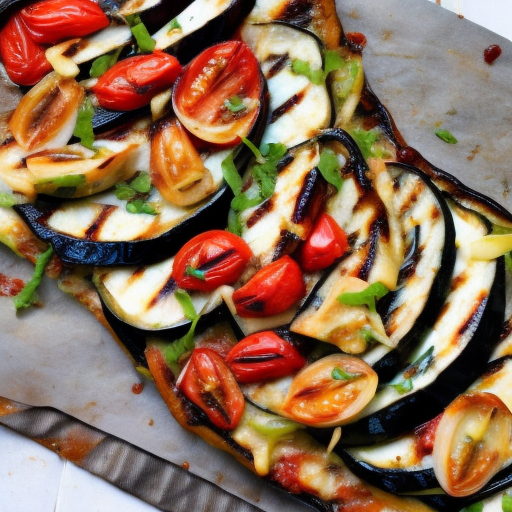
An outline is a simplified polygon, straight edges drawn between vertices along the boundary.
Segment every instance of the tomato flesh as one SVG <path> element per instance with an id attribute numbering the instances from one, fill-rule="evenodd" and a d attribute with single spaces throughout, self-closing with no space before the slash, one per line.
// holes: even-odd
<path id="1" fill-rule="evenodd" d="M 226 357 L 227 362 L 238 382 L 247 383 L 269 380 L 292 374 L 302 368 L 306 362 L 305 358 L 300 354 L 294 346 L 281 338 L 275 333 L 271 331 L 263 331 L 251 335 L 243 339 L 230 350 Z"/>
<path id="2" fill-rule="evenodd" d="M 211 230 L 198 235 L 185 244 L 176 255 L 173 266 L 172 277 L 179 287 L 188 290 L 211 291 L 222 285 L 235 283 L 242 274 L 252 256 L 252 251 L 245 241 L 236 235 L 223 230 Z"/>
<path id="3" fill-rule="evenodd" d="M 305 295 L 305 287 L 302 272 L 298 264 L 290 256 L 285 256 L 260 269 L 246 284 L 234 292 L 232 297 L 238 316 L 249 318 L 259 318 L 271 316 L 284 312 Z"/>
<path id="4" fill-rule="evenodd" d="M 233 375 L 221 356 L 215 351 L 209 348 L 195 348 L 188 362 L 177 381 L 177 387 L 187 398 L 204 411 L 212 423 L 221 429 L 232 430 L 238 425 L 244 410 L 245 402 L 242 392 Z"/>
<path id="5" fill-rule="evenodd" d="M 62 40 L 86 36 L 108 26 L 110 22 L 108 18 L 96 2 L 89 0 L 44 0 L 30 5 L 22 9 L 20 13 L 33 41 L 40 44 L 54 44 Z"/>
<path id="6" fill-rule="evenodd" d="M 220 145 L 234 145 L 239 143 L 242 137 L 248 136 L 261 110 L 261 99 L 263 92 L 263 84 L 258 62 L 250 48 L 243 41 L 228 41 L 213 46 L 205 50 L 188 65 L 174 87 L 173 96 L 173 105 L 175 113 L 185 127 L 201 140 Z"/>
<path id="7" fill-rule="evenodd" d="M 161 51 L 157 51 L 148 55 L 138 55 L 124 59 L 116 64 L 100 77 L 97 82 L 91 89 L 96 96 L 101 107 L 116 110 L 133 110 L 148 105 L 153 97 L 164 90 L 170 88 L 180 73 L 182 68 L 176 58 Z"/>
<path id="8" fill-rule="evenodd" d="M 299 251 L 299 263 L 302 269 L 307 272 L 313 272 L 327 268 L 332 264 L 346 252 L 348 248 L 348 240 L 347 235 L 334 219 L 329 214 L 321 214 L 308 238 Z"/>
<path id="9" fill-rule="evenodd" d="M 33 41 L 30 36 L 29 32 L 23 21 L 19 15 L 13 15 L 0 32 L 0 57 L 3 64 L 10 79 L 15 83 L 19 85 L 28 86 L 34 85 L 53 69 L 45 55 L 45 49 Z"/>

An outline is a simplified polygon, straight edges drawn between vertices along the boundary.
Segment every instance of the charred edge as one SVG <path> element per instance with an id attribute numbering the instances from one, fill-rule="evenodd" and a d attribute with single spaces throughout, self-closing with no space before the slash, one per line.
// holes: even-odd
<path id="1" fill-rule="evenodd" d="M 150 307 L 155 306 L 158 302 L 172 293 L 176 292 L 177 287 L 176 283 L 172 277 L 169 278 L 164 285 L 158 292 L 150 302 Z"/>
<path id="2" fill-rule="evenodd" d="M 306 28 L 311 24 L 313 17 L 314 2 L 310 0 L 293 0 L 288 2 L 282 12 L 277 16 L 277 20 L 289 23 L 302 28 Z"/>
<path id="3" fill-rule="evenodd" d="M 472 312 L 469 317 L 460 328 L 458 331 L 458 337 L 462 336 L 465 333 L 470 330 L 474 330 L 476 326 L 478 326 L 481 320 L 484 311 L 487 304 L 488 294 L 483 292 L 482 292 L 477 300 L 475 309 Z"/>
<path id="4" fill-rule="evenodd" d="M 282 354 L 271 353 L 273 354 L 265 354 L 250 356 L 244 356 L 237 358 L 233 359 L 232 363 L 245 364 L 262 363 L 276 360 L 285 358 Z"/>
<path id="5" fill-rule="evenodd" d="M 284 54 L 282 55 L 271 55 L 267 58 L 267 62 L 274 62 L 264 77 L 268 80 L 276 75 L 285 68 L 288 62 L 289 58 L 289 54 Z"/>
<path id="6" fill-rule="evenodd" d="M 249 218 L 246 223 L 247 228 L 251 228 L 258 222 L 262 219 L 262 217 L 273 209 L 273 202 L 271 198 L 262 203 L 254 212 Z"/>
<path id="7" fill-rule="evenodd" d="M 379 244 L 384 237 L 389 227 L 386 219 L 380 218 L 373 222 L 368 242 L 369 248 L 368 254 L 363 266 L 359 271 L 358 276 L 361 280 L 367 281 L 376 258 Z"/>
<path id="8" fill-rule="evenodd" d="M 63 56 L 67 58 L 71 58 L 77 54 L 84 46 L 83 41 L 81 40 L 72 44 L 67 48 L 63 54 Z"/>
<path id="9" fill-rule="evenodd" d="M 279 241 L 275 249 L 273 254 L 272 261 L 275 261 L 283 256 L 287 254 L 292 254 L 297 248 L 301 240 L 299 236 L 291 232 L 286 230 L 282 230 L 281 232 Z"/>
<path id="10" fill-rule="evenodd" d="M 203 271 L 205 272 L 213 268 L 220 263 L 227 259 L 232 255 L 236 253 L 235 249 L 230 249 L 220 254 L 216 257 L 204 264 L 199 266 L 197 270 Z"/>
<path id="11" fill-rule="evenodd" d="M 305 91 L 302 91 L 296 94 L 295 94 L 289 99 L 279 107 L 273 111 L 270 117 L 269 124 L 273 124 L 281 117 L 290 111 L 298 104 L 301 102 L 305 95 Z"/>
<path id="12" fill-rule="evenodd" d="M 95 220 L 86 231 L 84 236 L 85 240 L 90 241 L 95 241 L 101 227 L 106 222 L 108 217 L 118 208 L 112 205 L 105 205 L 100 213 Z"/>
<path id="13" fill-rule="evenodd" d="M 320 204 L 323 198 L 323 190 L 321 176 L 318 168 L 314 168 L 309 172 L 305 178 L 300 192 L 295 205 L 292 220 L 295 224 L 300 224 L 309 219 L 314 219 L 320 208 Z"/>

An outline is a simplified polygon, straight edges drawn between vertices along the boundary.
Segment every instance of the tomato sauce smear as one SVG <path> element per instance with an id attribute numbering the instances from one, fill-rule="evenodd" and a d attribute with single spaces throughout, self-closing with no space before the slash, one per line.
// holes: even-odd
<path id="1" fill-rule="evenodd" d="M 19 294 L 23 288 L 25 283 L 21 279 L 15 278 L 10 277 L 0 272 L 0 296 L 9 297 L 13 297 Z"/>

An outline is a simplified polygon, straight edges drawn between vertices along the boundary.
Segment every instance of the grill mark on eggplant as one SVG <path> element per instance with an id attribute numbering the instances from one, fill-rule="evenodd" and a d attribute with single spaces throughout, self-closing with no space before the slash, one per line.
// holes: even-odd
<path id="1" fill-rule="evenodd" d="M 359 270 L 357 277 L 362 280 L 368 281 L 368 277 L 371 271 L 377 255 L 378 245 L 382 240 L 383 236 L 383 224 L 388 224 L 383 218 L 379 218 L 372 223 L 370 234 L 367 244 L 369 250 L 362 266 Z"/>
<path id="2" fill-rule="evenodd" d="M 111 205 L 104 205 L 100 213 L 95 220 L 85 232 L 84 239 L 88 241 L 95 241 L 103 224 L 105 224 L 108 218 L 118 207 Z"/>
<path id="3" fill-rule="evenodd" d="M 134 271 L 128 279 L 127 282 L 128 285 L 131 285 L 137 280 L 141 277 L 142 277 L 145 271 L 145 267 L 139 267 Z"/>
<path id="4" fill-rule="evenodd" d="M 166 297 L 172 293 L 178 288 L 174 279 L 170 275 L 165 284 L 151 300 L 149 303 L 148 308 L 149 309 L 155 306 L 158 302 Z"/>
<path id="5" fill-rule="evenodd" d="M 266 62 L 275 62 L 271 66 L 267 71 L 265 75 L 265 79 L 269 80 L 276 75 L 285 68 L 287 64 L 289 59 L 288 53 L 281 55 L 272 54 L 267 57 Z"/>
<path id="6" fill-rule="evenodd" d="M 468 318 L 460 327 L 457 333 L 459 337 L 479 323 L 485 307 L 487 303 L 487 293 L 482 291 L 480 294 L 473 310 L 470 314 Z"/>
<path id="7" fill-rule="evenodd" d="M 291 98 L 286 101 L 279 107 L 275 109 L 272 113 L 270 117 L 269 124 L 275 123 L 279 118 L 283 116 L 289 112 L 297 105 L 301 102 L 306 94 L 304 90 L 298 93 L 293 95 Z"/>
<path id="8" fill-rule="evenodd" d="M 304 28 L 307 28 L 310 24 L 313 18 L 313 10 L 314 6 L 312 0 L 294 0 L 287 3 L 283 11 L 275 18 L 281 21 L 287 21 L 294 25 Z"/>
<path id="9" fill-rule="evenodd" d="M 314 168 L 305 176 L 300 193 L 297 198 L 292 219 L 295 224 L 301 224 L 315 217 L 321 201 L 323 198 L 320 176 L 318 168 Z"/>
<path id="10" fill-rule="evenodd" d="M 287 254 L 290 254 L 294 252 L 298 246 L 301 240 L 299 236 L 287 230 L 282 230 L 280 234 L 279 242 L 277 244 L 273 254 L 272 261 L 276 260 Z"/>
<path id="11" fill-rule="evenodd" d="M 63 56 L 67 58 L 71 58 L 77 54 L 82 48 L 86 47 L 86 44 L 84 44 L 83 40 L 79 40 L 68 47 L 64 53 L 63 51 Z"/>
<path id="12" fill-rule="evenodd" d="M 272 198 L 270 198 L 262 203 L 253 213 L 246 222 L 247 228 L 253 227 L 256 223 L 260 221 L 264 215 L 272 210 L 274 205 Z"/>

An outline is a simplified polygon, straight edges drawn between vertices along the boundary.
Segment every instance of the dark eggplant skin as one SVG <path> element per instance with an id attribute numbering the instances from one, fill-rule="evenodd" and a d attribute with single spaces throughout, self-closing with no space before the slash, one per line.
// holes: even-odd
<path id="1" fill-rule="evenodd" d="M 503 258 L 499 258 L 497 262 L 496 275 L 489 295 L 481 304 L 476 316 L 481 312 L 481 318 L 471 339 L 463 351 L 445 370 L 441 372 L 431 384 L 366 417 L 360 419 L 343 427 L 343 436 L 333 451 L 341 453 L 344 446 L 373 445 L 399 436 L 410 431 L 441 413 L 447 405 L 470 385 L 477 377 L 483 373 L 492 350 L 498 341 L 503 322 L 505 310 L 505 268 Z M 319 429 L 309 428 L 308 431 L 321 442 L 328 445 L 332 436 L 332 429 Z"/>
<path id="2" fill-rule="evenodd" d="M 432 192 L 441 208 L 445 225 L 445 241 L 440 266 L 443 272 L 438 272 L 432 284 L 432 288 L 421 314 L 417 318 L 413 327 L 400 342 L 397 347 L 375 363 L 372 367 L 378 374 L 380 383 L 387 382 L 392 379 L 399 369 L 405 362 L 418 342 L 440 313 L 449 290 L 450 279 L 455 263 L 455 228 L 451 214 L 444 198 L 440 191 L 432 182 L 429 177 L 420 170 L 412 166 L 405 164 L 389 163 L 388 167 L 395 167 L 420 176 L 422 180 Z M 382 309 L 383 305 L 392 303 L 394 292 L 390 292 L 378 305 L 378 311 L 384 319 L 387 313 Z"/>
<path id="3" fill-rule="evenodd" d="M 159 261 L 177 252 L 181 246 L 193 237 L 206 230 L 224 228 L 225 220 L 233 195 L 230 188 L 224 184 L 204 205 L 181 223 L 163 235 L 151 239 L 119 242 L 98 242 L 80 239 L 57 232 L 45 226 L 45 218 L 55 206 L 50 203 L 41 202 L 16 205 L 14 209 L 40 239 L 51 244 L 59 258 L 65 263 L 82 265 L 107 266 L 141 265 Z"/>

